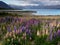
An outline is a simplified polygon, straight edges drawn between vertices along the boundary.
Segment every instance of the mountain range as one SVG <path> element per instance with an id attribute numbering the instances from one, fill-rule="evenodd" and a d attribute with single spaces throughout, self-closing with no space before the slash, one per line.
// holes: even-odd
<path id="1" fill-rule="evenodd" d="M 43 5 L 33 6 L 30 5 L 26 6 L 20 6 L 8 4 L 4 3 L 6 2 L 0 1 L 0 9 L 13 9 L 17 10 L 26 9 L 60 9 L 60 5 L 53 5 L 47 6 Z"/>
<path id="2" fill-rule="evenodd" d="M 0 10 L 3 9 L 12 9 L 12 7 L 11 7 L 7 4 L 2 1 L 0 1 Z"/>
<path id="3" fill-rule="evenodd" d="M 46 6 L 42 5 L 34 6 L 21 6 L 13 5 L 9 5 L 12 7 L 16 9 L 60 9 L 60 5 L 54 5 Z"/>

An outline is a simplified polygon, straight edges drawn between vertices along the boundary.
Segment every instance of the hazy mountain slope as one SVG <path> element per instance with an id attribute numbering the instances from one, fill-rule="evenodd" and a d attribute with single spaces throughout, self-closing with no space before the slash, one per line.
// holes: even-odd
<path id="1" fill-rule="evenodd" d="M 2 1 L 0 1 L 0 9 L 12 9 L 9 5 Z"/>

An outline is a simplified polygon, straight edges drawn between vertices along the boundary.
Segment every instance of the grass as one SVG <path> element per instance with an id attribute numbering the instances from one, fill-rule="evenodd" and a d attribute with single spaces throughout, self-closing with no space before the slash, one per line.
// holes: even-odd
<path id="1" fill-rule="evenodd" d="M 0 41 L 0 45 L 2 45 L 2 41 Z"/>

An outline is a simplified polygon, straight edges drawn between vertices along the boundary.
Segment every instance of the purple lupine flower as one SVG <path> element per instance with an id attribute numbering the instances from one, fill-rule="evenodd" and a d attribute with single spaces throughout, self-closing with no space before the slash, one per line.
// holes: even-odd
<path id="1" fill-rule="evenodd" d="M 53 36 L 55 39 L 57 35 L 55 31 Z"/>
<path id="2" fill-rule="evenodd" d="M 16 33 L 17 28 L 18 27 L 14 26 L 14 30 Z"/>
<path id="3" fill-rule="evenodd" d="M 11 23 L 11 25 L 13 25 L 15 21 L 13 20 Z"/>
<path id="4" fill-rule="evenodd" d="M 10 19 L 9 15 L 8 17 L 5 18 L 6 21 L 9 21 Z"/>
<path id="5" fill-rule="evenodd" d="M 11 30 L 10 26 L 7 26 L 7 31 L 10 32 L 11 32 Z"/>
<path id="6" fill-rule="evenodd" d="M 49 37 L 51 41 L 53 37 L 52 31 L 52 28 L 50 28 L 50 34 Z"/>
<path id="7" fill-rule="evenodd" d="M 30 34 L 30 29 L 26 29 L 26 34 Z"/>
<path id="8" fill-rule="evenodd" d="M 18 20 L 18 18 L 16 17 L 14 17 L 15 22 L 19 21 Z"/>
<path id="9" fill-rule="evenodd" d="M 27 20 L 26 25 L 29 25 L 31 23 L 28 21 Z"/>
<path id="10" fill-rule="evenodd" d="M 19 28 L 23 31 L 21 32 L 24 32 L 26 28 L 24 27 L 26 26 L 22 26 Z"/>
<path id="11" fill-rule="evenodd" d="M 15 23 L 17 20 L 17 18 L 15 18 Z"/>
<path id="12" fill-rule="evenodd" d="M 19 28 L 18 31 L 19 29 L 19 34 L 22 33 L 22 30 L 20 26 Z"/>
<path id="13" fill-rule="evenodd" d="M 39 22 L 38 21 L 34 21 L 34 25 L 38 25 Z"/>
<path id="14" fill-rule="evenodd" d="M 13 19 L 12 17 L 12 23 L 16 22 L 15 21 L 14 17 Z"/>
<path id="15" fill-rule="evenodd" d="M 58 36 L 60 36 L 60 30 L 58 30 L 57 33 Z"/>
<path id="16" fill-rule="evenodd" d="M 52 35 L 51 33 L 49 38 L 50 38 L 51 41 L 52 39 Z"/>
<path id="17" fill-rule="evenodd" d="M 30 21 L 29 19 L 29 23 L 32 24 L 35 22 L 31 19 Z"/>
<path id="18" fill-rule="evenodd" d="M 26 29 L 26 33 L 29 33 L 29 29 Z"/>

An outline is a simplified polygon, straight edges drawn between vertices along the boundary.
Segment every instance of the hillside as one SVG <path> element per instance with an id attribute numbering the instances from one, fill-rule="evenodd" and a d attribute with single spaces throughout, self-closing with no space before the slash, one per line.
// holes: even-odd
<path id="1" fill-rule="evenodd" d="M 9 6 L 9 5 L 2 1 L 0 1 L 0 10 L 5 9 L 11 9 L 13 8 Z"/>

